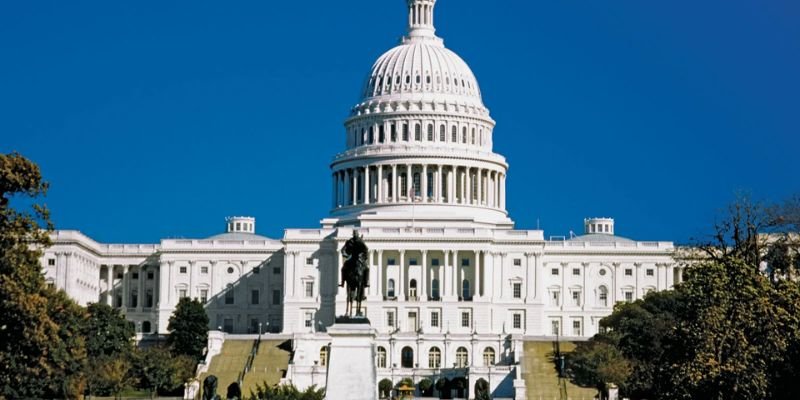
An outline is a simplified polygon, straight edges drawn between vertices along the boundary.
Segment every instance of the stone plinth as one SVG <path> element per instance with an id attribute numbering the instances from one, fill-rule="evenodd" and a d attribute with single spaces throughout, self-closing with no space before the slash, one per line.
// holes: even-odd
<path id="1" fill-rule="evenodd" d="M 338 323 L 326 329 L 331 338 L 329 354 L 326 395 L 326 399 L 333 400 L 377 400 L 377 392 L 375 358 L 375 330 L 367 323 L 352 323 L 344 324 Z"/>

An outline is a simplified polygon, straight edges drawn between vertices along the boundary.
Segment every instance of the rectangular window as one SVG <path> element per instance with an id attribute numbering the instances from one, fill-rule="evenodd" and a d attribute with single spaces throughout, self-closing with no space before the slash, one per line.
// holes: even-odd
<path id="1" fill-rule="evenodd" d="M 465 311 L 461 313 L 461 326 L 465 328 L 469 328 L 471 326 L 470 315 L 469 311 Z"/>
<path id="2" fill-rule="evenodd" d="M 513 265 L 516 266 L 521 266 L 522 264 L 522 260 L 517 258 L 513 260 Z"/>
<path id="3" fill-rule="evenodd" d="M 632 276 L 632 274 L 633 270 L 631 269 L 625 269 L 624 274 L 626 276 Z"/>
<path id="4" fill-rule="evenodd" d="M 581 275 L 580 274 L 580 269 L 578 268 L 573 268 L 572 271 L 572 275 L 577 276 Z"/>
<path id="5" fill-rule="evenodd" d="M 183 266 L 179 267 L 179 273 L 182 274 L 186 274 L 187 272 L 187 268 L 186 266 Z"/>
<path id="6" fill-rule="evenodd" d="M 581 292 L 579 291 L 573 291 L 572 293 L 572 297 L 574 305 L 579 306 L 581 305 L 580 299 L 581 297 Z"/>
<path id="7" fill-rule="evenodd" d="M 431 327 L 439 327 L 440 325 L 439 316 L 440 316 L 438 311 L 435 311 L 431 312 L 431 319 L 430 323 Z"/>
<path id="8" fill-rule="evenodd" d="M 281 271 L 280 267 L 274 267 L 273 269 L 273 273 L 274 275 L 278 275 L 282 272 Z"/>
<path id="9" fill-rule="evenodd" d="M 435 258 L 431 260 L 431 265 L 434 266 L 439 266 L 440 264 L 440 262 L 438 258 Z"/>
<path id="10" fill-rule="evenodd" d="M 201 274 L 208 274 L 209 270 L 209 267 L 207 266 L 201 266 Z"/>
<path id="11" fill-rule="evenodd" d="M 257 266 L 253 268 L 253 273 L 256 274 L 260 274 L 260 270 L 261 270 L 260 266 Z"/>
<path id="12" fill-rule="evenodd" d="M 559 269 L 557 268 L 552 268 L 551 271 L 551 275 L 555 276 L 559 275 Z"/>
<path id="13" fill-rule="evenodd" d="M 632 302 L 633 300 L 633 292 L 631 291 L 625 291 L 624 293 L 624 297 L 626 302 Z"/>
<path id="14" fill-rule="evenodd" d="M 207 302 L 208 298 L 208 291 L 207 289 L 204 289 L 200 290 L 200 302 L 204 304 Z"/>
<path id="15" fill-rule="evenodd" d="M 386 323 L 388 327 L 395 327 L 395 315 L 393 311 L 387 311 L 386 316 Z"/>
<path id="16" fill-rule="evenodd" d="M 180 289 L 179 292 L 179 299 L 181 299 L 187 297 L 187 290 L 185 289 Z"/>
<path id="17" fill-rule="evenodd" d="M 123 274 L 122 272 L 118 272 L 116 275 L 116 279 L 120 280 L 123 279 Z"/>
<path id="18" fill-rule="evenodd" d="M 468 267 L 470 264 L 470 260 L 467 258 L 463 258 L 461 261 L 461 266 L 464 267 Z"/>
<path id="19" fill-rule="evenodd" d="M 304 325 L 307 329 L 313 327 L 313 312 L 307 310 L 304 314 Z"/>
<path id="20" fill-rule="evenodd" d="M 558 336 L 560 333 L 560 324 L 558 320 L 552 320 L 551 323 L 551 334 L 554 335 Z"/>
<path id="21" fill-rule="evenodd" d="M 389 258 L 387 262 L 387 265 L 392 265 L 392 266 L 396 265 L 396 262 L 394 258 Z"/>
<path id="22" fill-rule="evenodd" d="M 305 297 L 308 298 L 312 298 L 314 295 L 314 282 L 306 282 L 305 285 Z"/>
<path id="23" fill-rule="evenodd" d="M 154 278 L 154 272 L 150 271 L 151 272 L 147 272 L 147 280 L 153 280 Z"/>
<path id="24" fill-rule="evenodd" d="M 150 308 L 152 308 L 154 300 L 153 291 L 152 289 L 148 289 L 146 292 L 146 298 L 145 307 Z"/>
<path id="25" fill-rule="evenodd" d="M 654 270 L 652 269 L 647 269 L 646 272 L 646 276 L 654 276 Z"/>
<path id="26" fill-rule="evenodd" d="M 556 306 L 560 305 L 560 291 L 552 291 L 551 294 L 551 304 Z"/>
<path id="27" fill-rule="evenodd" d="M 234 289 L 231 287 L 230 289 L 229 287 L 225 293 L 225 300 L 224 300 L 226 305 L 233 305 L 235 301 L 234 294 Z"/>
<path id="28" fill-rule="evenodd" d="M 52 259 L 48 259 L 48 265 L 51 266 L 55 266 L 56 260 L 51 258 Z"/>
<path id="29" fill-rule="evenodd" d="M 522 318 L 521 314 L 517 313 L 514 313 L 512 317 L 513 329 L 521 329 L 522 327 Z"/>
<path id="30" fill-rule="evenodd" d="M 608 295 L 606 291 L 601 291 L 599 294 L 599 299 L 600 305 L 605 306 L 607 306 L 608 300 L 607 302 L 608 296 Z"/>
<path id="31" fill-rule="evenodd" d="M 314 266 L 314 258 L 310 258 L 310 257 L 306 259 L 306 265 L 312 266 L 313 264 Z"/>
<path id="32" fill-rule="evenodd" d="M 133 272 L 132 275 L 132 279 L 134 280 L 138 280 L 139 278 L 139 273 L 137 272 Z"/>
<path id="33" fill-rule="evenodd" d="M 275 305 L 280 305 L 281 303 L 281 291 L 279 290 L 273 290 L 272 295 L 272 304 Z"/>
<path id="34" fill-rule="evenodd" d="M 258 305 L 260 300 L 260 294 L 259 290 L 251 290 L 251 304 L 254 305 Z"/>
<path id="35" fill-rule="evenodd" d="M 416 258 L 413 258 L 409 259 L 409 264 L 410 266 L 414 266 L 418 265 L 417 260 Z"/>
<path id="36" fill-rule="evenodd" d="M 581 321 L 579 320 L 574 320 L 573 323 L 573 336 L 582 336 Z"/>
<path id="37" fill-rule="evenodd" d="M 518 299 L 521 298 L 521 292 L 522 284 L 520 283 L 513 283 L 512 288 L 513 286 L 513 297 Z"/>

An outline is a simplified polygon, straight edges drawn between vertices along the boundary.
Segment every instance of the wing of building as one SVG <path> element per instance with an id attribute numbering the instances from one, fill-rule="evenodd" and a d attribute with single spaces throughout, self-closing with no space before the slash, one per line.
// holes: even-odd
<path id="1" fill-rule="evenodd" d="M 542 230 L 516 230 L 506 208 L 507 160 L 493 150 L 494 121 L 482 100 L 479 84 L 470 67 L 435 34 L 433 11 L 436 0 L 408 0 L 408 31 L 398 45 L 379 57 L 364 80 L 362 100 L 353 107 L 345 123 L 344 150 L 334 156 L 331 166 L 331 210 L 318 229 L 287 229 L 281 241 L 257 235 L 253 218 L 233 217 L 227 220 L 225 233 L 201 240 L 163 239 L 159 245 L 101 244 L 76 231 L 55 231 L 54 246 L 45 253 L 42 260 L 48 280 L 82 303 L 105 302 L 121 309 L 141 334 L 166 333 L 167 321 L 180 297 L 200 298 L 207 306 L 212 328 L 239 335 L 263 330 L 295 335 L 294 381 L 302 386 L 321 360 L 319 350 L 329 341 L 324 332 L 345 307 L 345 294 L 338 288 L 342 246 L 356 229 L 369 245 L 370 282 L 365 313 L 379 333 L 376 361 L 380 377 L 420 376 L 442 368 L 471 368 L 471 374 L 498 374 L 497 383 L 514 363 L 514 341 L 520 338 L 553 336 L 588 337 L 598 332 L 598 321 L 610 313 L 615 302 L 637 300 L 649 291 L 668 289 L 683 276 L 672 257 L 672 242 L 638 241 L 616 236 L 613 218 L 585 219 L 585 235 L 547 241 Z"/>

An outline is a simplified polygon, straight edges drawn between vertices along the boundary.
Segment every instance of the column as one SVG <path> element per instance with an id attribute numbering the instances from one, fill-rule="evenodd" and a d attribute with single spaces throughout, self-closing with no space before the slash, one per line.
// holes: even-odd
<path id="1" fill-rule="evenodd" d="M 435 178 L 435 203 L 442 203 L 443 196 L 442 195 L 442 166 L 440 163 L 437 167 Z"/>
<path id="2" fill-rule="evenodd" d="M 421 181 L 421 186 L 420 190 L 422 199 L 422 203 L 427 203 L 428 201 L 428 191 L 427 164 L 423 164 L 422 166 Z"/>
<path id="3" fill-rule="evenodd" d="M 451 167 L 447 174 L 448 184 L 448 203 L 452 204 L 456 204 L 456 171 L 455 167 Z"/>
<path id="4" fill-rule="evenodd" d="M 350 196 L 352 193 L 351 185 L 352 181 L 350 177 L 351 175 L 350 171 L 351 170 L 347 169 L 343 171 L 343 177 L 344 181 L 343 184 L 344 188 L 343 199 L 343 206 L 347 206 L 351 205 Z"/>
<path id="5" fill-rule="evenodd" d="M 462 204 L 466 204 L 466 173 L 464 172 L 458 172 L 461 189 L 459 192 L 460 202 L 458 203 Z"/>
<path id="6" fill-rule="evenodd" d="M 398 284 L 396 288 L 396 292 L 397 296 L 400 301 L 406 301 L 406 296 L 405 273 L 405 251 L 400 249 L 400 254 L 399 277 Z"/>
<path id="7" fill-rule="evenodd" d="M 144 288 L 144 283 L 146 276 L 146 271 L 144 267 L 139 267 L 138 291 L 137 296 L 137 311 L 142 312 L 144 300 L 145 300 L 146 296 Z"/>
<path id="8" fill-rule="evenodd" d="M 392 197 L 394 203 L 398 203 L 399 201 L 399 196 L 398 194 L 399 186 L 398 169 L 396 164 L 395 163 L 392 167 L 393 190 Z"/>
<path id="9" fill-rule="evenodd" d="M 384 182 L 383 169 L 383 165 L 379 165 L 378 168 L 378 178 L 377 176 L 378 184 L 378 192 L 376 198 L 376 202 L 379 203 L 384 203 L 385 194 L 384 193 Z"/>
<path id="10" fill-rule="evenodd" d="M 427 257 L 427 251 L 423 249 L 422 254 L 422 265 L 421 282 L 421 286 L 420 299 L 423 301 L 427 301 L 427 295 L 428 291 L 427 289 L 428 283 L 427 274 L 428 270 Z"/>
<path id="11" fill-rule="evenodd" d="M 466 200 L 467 198 L 466 204 L 472 204 L 473 195 L 472 192 L 472 181 L 471 168 L 467 167 L 469 168 L 466 168 Z"/>
<path id="12" fill-rule="evenodd" d="M 122 308 L 126 311 L 129 304 L 129 282 L 128 265 L 121 265 L 123 273 L 122 282 Z"/>
<path id="13" fill-rule="evenodd" d="M 158 290 L 159 294 L 158 303 L 158 308 L 161 310 L 167 309 L 169 306 L 169 293 L 171 289 L 171 283 L 169 279 L 169 270 L 171 266 L 171 263 L 161 261 L 159 268 L 159 282 Z"/>
<path id="14" fill-rule="evenodd" d="M 407 202 L 414 202 L 415 190 L 412 189 L 414 184 L 413 179 L 413 169 L 411 164 L 406 164 L 406 181 L 407 185 L 406 189 L 406 193 L 403 194 L 407 196 Z"/>
<path id="15" fill-rule="evenodd" d="M 477 170 L 477 201 L 478 205 L 482 205 L 484 201 L 483 188 L 483 172 L 480 168 L 478 169 Z"/>
<path id="16" fill-rule="evenodd" d="M 504 173 L 503 175 L 502 173 L 500 181 L 500 204 L 502 209 L 506 209 L 506 187 L 505 182 L 506 178 Z"/>
<path id="17" fill-rule="evenodd" d="M 439 296 L 440 299 L 444 297 L 446 293 L 445 291 L 444 278 L 444 270 L 446 263 L 447 253 L 443 251 L 443 258 L 440 262 L 437 273 L 438 273 Z"/>
<path id="18" fill-rule="evenodd" d="M 369 166 L 365 166 L 364 169 L 364 204 L 369 205 L 370 203 L 371 192 L 370 177 L 371 172 Z"/>
<path id="19" fill-rule="evenodd" d="M 481 269 L 481 259 L 482 251 L 475 251 L 475 284 L 474 297 L 480 299 L 481 297 L 482 276 Z"/>
<path id="20" fill-rule="evenodd" d="M 384 280 L 383 275 L 383 251 L 378 249 L 378 260 L 377 267 L 375 272 L 377 276 L 377 286 L 376 293 L 382 300 L 383 296 L 383 284 Z"/>
<path id="21" fill-rule="evenodd" d="M 525 300 L 526 303 L 534 299 L 536 295 L 536 288 L 538 284 L 537 270 L 535 264 L 534 258 L 535 254 L 529 252 L 525 253 L 526 259 L 526 263 Z M 586 288 L 583 289 L 586 291 Z"/>

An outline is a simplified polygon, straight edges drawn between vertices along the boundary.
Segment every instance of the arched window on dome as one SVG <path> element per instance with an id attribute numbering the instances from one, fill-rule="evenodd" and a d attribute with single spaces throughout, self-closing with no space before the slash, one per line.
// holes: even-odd
<path id="1" fill-rule="evenodd" d="M 446 85 L 450 85 L 450 80 L 449 76 L 448 77 L 447 76 L 445 80 L 446 84 Z"/>
<path id="2" fill-rule="evenodd" d="M 415 82 L 416 80 L 416 84 L 420 84 L 421 82 L 421 77 L 420 75 L 416 75 Z"/>
<path id="3" fill-rule="evenodd" d="M 469 365 L 468 358 L 468 352 L 466 348 L 464 347 L 459 347 L 456 352 L 456 368 L 465 368 Z"/>
<path id="4" fill-rule="evenodd" d="M 374 128 L 372 125 L 369 129 L 368 138 L 367 144 L 374 144 Z"/>
<path id="5" fill-rule="evenodd" d="M 483 365 L 487 367 L 492 366 L 495 364 L 495 350 L 490 347 L 486 347 L 483 353 Z"/>
<path id="6" fill-rule="evenodd" d="M 363 145 L 367 143 L 367 130 L 364 128 L 362 128 L 360 141 L 361 143 L 361 145 Z"/>
<path id="7" fill-rule="evenodd" d="M 439 85 L 441 84 L 441 78 L 438 74 L 436 77 L 436 84 Z"/>
<path id="8" fill-rule="evenodd" d="M 455 126 L 452 127 L 451 137 L 451 141 L 452 143 L 456 143 L 458 142 L 457 133 L 457 127 Z"/>
<path id="9" fill-rule="evenodd" d="M 409 127 L 407 123 L 404 123 L 403 125 L 403 129 L 402 140 L 407 142 L 408 140 L 409 142 Z"/>
<path id="10" fill-rule="evenodd" d="M 391 142 L 396 142 L 397 140 L 397 133 L 396 124 L 392 122 L 390 128 Z"/>
<path id="11" fill-rule="evenodd" d="M 324 346 L 320 348 L 319 357 L 319 365 L 325 367 L 323 366 L 327 366 L 328 358 L 328 346 Z"/>
<path id="12" fill-rule="evenodd" d="M 421 127 L 419 124 L 415 124 L 415 141 L 421 141 Z"/>
<path id="13" fill-rule="evenodd" d="M 467 143 L 467 127 L 463 127 L 462 132 L 462 143 L 465 144 Z"/>
<path id="14" fill-rule="evenodd" d="M 395 197 L 394 190 L 394 177 L 392 172 L 389 172 L 387 176 L 388 176 L 387 181 L 388 179 L 387 194 L 389 197 L 393 198 Z"/>
<path id="15" fill-rule="evenodd" d="M 383 124 L 379 125 L 379 135 L 378 139 L 379 143 L 385 143 L 385 128 Z"/>
<path id="16" fill-rule="evenodd" d="M 435 140 L 434 135 L 434 126 L 431 124 L 428 125 L 427 134 L 427 139 L 429 142 L 433 142 Z"/>
<path id="17" fill-rule="evenodd" d="M 472 128 L 471 135 L 471 144 L 474 145 L 476 144 L 476 132 L 475 128 Z"/>
<path id="18" fill-rule="evenodd" d="M 400 190 L 398 193 L 398 197 L 401 198 L 407 196 L 408 190 L 408 183 L 407 174 L 402 174 L 399 176 L 400 180 Z"/>
<path id="19" fill-rule="evenodd" d="M 415 198 L 417 197 L 421 197 L 421 193 L 420 174 L 418 173 L 414 173 L 413 176 L 413 189 Z"/>
<path id="20" fill-rule="evenodd" d="M 446 129 L 445 125 L 441 125 L 440 128 L 439 142 L 445 142 L 446 140 Z"/>
<path id="21" fill-rule="evenodd" d="M 454 84 L 456 87 L 459 86 L 459 82 L 458 79 L 454 78 Z"/>
<path id="22" fill-rule="evenodd" d="M 398 85 L 401 83 L 401 77 L 398 75 L 397 75 L 395 80 L 395 84 Z"/>
<path id="23" fill-rule="evenodd" d="M 409 84 L 411 83 L 411 79 L 410 75 L 407 75 L 406 78 L 406 82 L 404 83 Z"/>
<path id="24" fill-rule="evenodd" d="M 441 368 L 441 350 L 437 347 L 432 347 L 429 351 L 428 359 L 429 363 L 429 368 Z"/>
<path id="25" fill-rule="evenodd" d="M 377 349 L 376 356 L 376 367 L 379 368 L 386 368 L 387 362 L 387 352 L 385 348 L 381 346 L 380 345 Z"/>
<path id="26" fill-rule="evenodd" d="M 425 202 L 427 198 L 431 198 L 433 197 L 434 187 L 434 183 L 433 172 L 428 172 L 427 175 L 427 181 L 426 196 L 427 197 L 422 200 Z"/>
<path id="27" fill-rule="evenodd" d="M 426 75 L 426 82 L 429 86 L 431 83 L 431 77 L 428 75 Z"/>
<path id="28" fill-rule="evenodd" d="M 608 289 L 604 286 L 600 286 L 598 289 L 598 304 L 604 307 L 608 305 Z"/>

